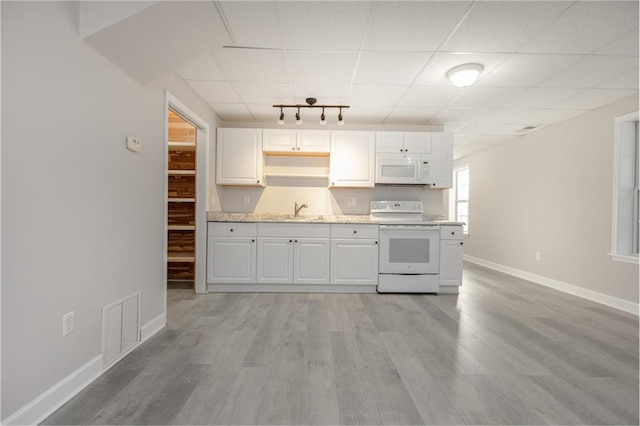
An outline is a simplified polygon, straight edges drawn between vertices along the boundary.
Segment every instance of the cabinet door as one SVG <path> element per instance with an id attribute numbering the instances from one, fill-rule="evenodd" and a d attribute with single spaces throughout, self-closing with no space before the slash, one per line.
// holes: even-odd
<path id="1" fill-rule="evenodd" d="M 460 240 L 441 240 L 440 245 L 440 285 L 462 285 L 463 253 L 463 242 Z"/>
<path id="2" fill-rule="evenodd" d="M 255 238 L 240 238 L 208 237 L 207 258 L 207 283 L 218 283 L 222 284 L 237 283 L 252 284 L 256 282 L 255 268 L 256 262 L 256 247 Z"/>
<path id="3" fill-rule="evenodd" d="M 332 284 L 354 285 L 377 285 L 378 281 L 378 245 L 376 240 L 361 240 L 333 239 L 331 242 L 331 277 L 330 279 Z"/>
<path id="4" fill-rule="evenodd" d="M 260 129 L 219 128 L 217 134 L 216 180 L 216 183 L 222 185 L 249 185 L 258 186 L 262 185 L 262 152 L 261 148 L 262 134 Z"/>
<path id="5" fill-rule="evenodd" d="M 329 284 L 330 272 L 330 239 L 315 239 L 299 238 L 294 240 L 294 269 L 294 284 Z"/>
<path id="6" fill-rule="evenodd" d="M 434 164 L 433 177 L 435 184 L 435 188 L 451 188 L 453 183 L 453 135 L 446 133 L 432 133 L 433 143 L 433 156 Z"/>
<path id="7" fill-rule="evenodd" d="M 376 153 L 400 153 L 404 152 L 404 132 L 376 132 L 376 147 L 375 149 Z"/>
<path id="8" fill-rule="evenodd" d="M 293 244 L 292 239 L 286 238 L 260 238 L 258 241 L 257 254 L 257 283 L 293 283 L 293 267 L 292 263 L 293 259 Z"/>
<path id="9" fill-rule="evenodd" d="M 330 131 L 317 130 L 319 131 L 311 130 L 299 130 L 297 133 L 297 151 L 309 153 L 329 153 L 330 149 Z"/>
<path id="10" fill-rule="evenodd" d="M 428 132 L 405 132 L 404 135 L 404 144 L 405 152 L 414 153 L 423 153 L 427 154 L 432 153 L 432 134 Z"/>
<path id="11" fill-rule="evenodd" d="M 375 148 L 375 133 L 364 131 L 337 131 L 331 133 L 330 176 L 330 183 L 331 187 L 374 187 L 374 176 L 375 166 L 374 162 Z"/>
<path id="12" fill-rule="evenodd" d="M 284 129 L 281 130 L 263 129 L 262 151 L 269 152 L 279 152 L 288 153 L 296 151 L 296 131 Z"/>

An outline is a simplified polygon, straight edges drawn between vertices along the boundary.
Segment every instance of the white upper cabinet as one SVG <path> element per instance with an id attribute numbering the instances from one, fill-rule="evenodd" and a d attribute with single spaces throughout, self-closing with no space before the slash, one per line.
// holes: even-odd
<path id="1" fill-rule="evenodd" d="M 432 143 L 433 147 L 432 164 L 433 166 L 432 173 L 434 184 L 434 188 L 451 188 L 453 183 L 453 135 L 449 133 L 432 133 L 433 139 Z"/>
<path id="2" fill-rule="evenodd" d="M 376 153 L 424 153 L 428 154 L 432 152 L 432 134 L 428 132 L 376 132 Z"/>
<path id="3" fill-rule="evenodd" d="M 375 167 L 374 157 L 375 155 L 375 132 L 363 131 L 332 131 L 331 136 L 330 175 L 330 187 L 374 187 Z"/>
<path id="4" fill-rule="evenodd" d="M 329 153 L 330 147 L 330 132 L 321 130 L 303 130 L 281 129 L 265 129 L 263 133 L 262 151 L 266 152 L 279 153 Z"/>
<path id="5" fill-rule="evenodd" d="M 216 172 L 216 183 L 220 185 L 237 185 L 264 186 L 262 173 L 263 163 L 262 152 L 261 148 L 262 142 L 262 129 L 223 128 L 218 128 L 217 133 Z"/>

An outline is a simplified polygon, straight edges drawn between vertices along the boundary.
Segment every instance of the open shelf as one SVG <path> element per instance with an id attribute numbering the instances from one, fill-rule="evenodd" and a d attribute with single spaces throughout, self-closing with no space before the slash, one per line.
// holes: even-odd
<path id="1" fill-rule="evenodd" d="M 195 230 L 195 225 L 168 225 L 167 228 L 168 231 L 190 231 Z"/>
<path id="2" fill-rule="evenodd" d="M 193 203 L 197 202 L 195 198 L 171 198 L 171 197 L 167 199 L 170 202 L 185 202 L 189 203 L 189 202 Z"/>
<path id="3" fill-rule="evenodd" d="M 195 254 L 192 252 L 168 252 L 167 257 L 167 261 L 170 262 L 195 262 Z"/>
<path id="4" fill-rule="evenodd" d="M 168 174 L 172 176 L 194 176 L 196 175 L 196 171 L 194 170 L 168 170 Z"/>
<path id="5" fill-rule="evenodd" d="M 176 141 L 168 141 L 168 146 L 171 148 L 188 150 L 192 151 L 196 149 L 196 143 L 187 141 L 188 142 Z"/>

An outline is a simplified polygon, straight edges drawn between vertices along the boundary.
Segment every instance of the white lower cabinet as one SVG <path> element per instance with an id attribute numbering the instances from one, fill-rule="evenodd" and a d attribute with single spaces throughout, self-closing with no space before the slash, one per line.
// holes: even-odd
<path id="1" fill-rule="evenodd" d="M 463 251 L 463 241 L 462 226 L 443 225 L 441 228 L 440 253 L 440 286 L 441 292 L 458 293 L 458 286 L 462 285 Z"/>
<path id="2" fill-rule="evenodd" d="M 329 284 L 330 272 L 330 224 L 275 224 L 258 224 L 257 282 L 263 284 Z"/>
<path id="3" fill-rule="evenodd" d="M 207 263 L 207 283 L 216 284 L 240 283 L 251 284 L 256 282 L 256 223 L 208 223 Z"/>
<path id="4" fill-rule="evenodd" d="M 378 281 L 378 225 L 352 225 L 334 224 L 331 229 L 331 275 L 330 280 L 332 284 L 347 285 L 377 285 Z"/>

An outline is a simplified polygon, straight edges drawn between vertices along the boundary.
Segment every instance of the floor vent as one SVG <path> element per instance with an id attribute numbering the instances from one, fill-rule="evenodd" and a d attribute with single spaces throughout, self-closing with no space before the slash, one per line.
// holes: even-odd
<path id="1" fill-rule="evenodd" d="M 140 341 L 139 310 L 140 300 L 138 292 L 104 308 L 103 309 L 103 335 L 102 344 L 103 366 L 107 366 L 116 360 Z"/>

